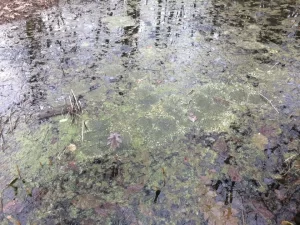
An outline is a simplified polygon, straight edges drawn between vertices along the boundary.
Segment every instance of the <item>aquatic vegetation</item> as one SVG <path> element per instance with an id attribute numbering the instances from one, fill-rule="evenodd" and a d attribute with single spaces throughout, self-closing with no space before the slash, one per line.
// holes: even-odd
<path id="1" fill-rule="evenodd" d="M 22 84 L 20 99 L 30 99 L 27 104 L 20 100 L 15 106 L 21 109 L 9 119 L 4 130 L 0 128 L 0 144 L 9 150 L 1 155 L 0 187 L 6 187 L 3 197 L 4 213 L 0 211 L 0 219 L 8 219 L 8 214 L 24 219 L 21 224 L 60 224 L 215 224 L 219 225 L 256 224 L 278 224 L 282 221 L 292 221 L 297 213 L 300 165 L 299 158 L 299 112 L 298 63 L 292 53 L 298 53 L 292 36 L 287 40 L 283 37 L 279 46 L 274 43 L 275 39 L 262 40 L 268 32 L 288 34 L 284 29 L 276 29 L 271 23 L 279 22 L 283 27 L 289 19 L 285 16 L 295 7 L 286 2 L 279 0 L 269 8 L 266 0 L 260 8 L 253 0 L 228 2 L 220 1 L 174 1 L 170 4 L 148 0 L 150 4 L 144 4 L 139 1 L 125 1 L 110 7 L 107 1 L 61 1 L 58 10 L 46 11 L 13 26 L 5 25 L 5 32 L 0 33 L 1 60 L 0 111 L 16 101 L 11 96 L 18 90 L 15 80 Z M 18 204 L 18 199 L 27 204 L 24 211 Z M 284 11 L 285 18 L 279 15 L 269 16 Z M 31 116 L 32 112 L 39 114 L 38 118 Z M 22 111 L 29 114 L 23 117 Z"/>

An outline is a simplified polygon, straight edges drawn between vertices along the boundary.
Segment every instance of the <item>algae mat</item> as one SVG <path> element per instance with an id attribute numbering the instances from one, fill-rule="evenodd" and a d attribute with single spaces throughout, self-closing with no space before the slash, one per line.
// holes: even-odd
<path id="1" fill-rule="evenodd" d="M 0 224 L 218 224 L 299 224 L 300 107 L 299 54 L 299 5 L 294 1 L 183 1 L 179 2 L 149 1 L 127 1 L 115 3 L 110 1 L 75 1 L 62 1 L 54 8 L 40 12 L 23 20 L 1 25 L 0 55 L 1 59 L 0 85 L 0 130 L 1 158 L 0 185 L 1 191 Z"/>

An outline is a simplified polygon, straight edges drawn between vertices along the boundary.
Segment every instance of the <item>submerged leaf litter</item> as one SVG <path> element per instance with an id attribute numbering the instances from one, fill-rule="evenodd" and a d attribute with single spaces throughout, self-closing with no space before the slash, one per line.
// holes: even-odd
<path id="1" fill-rule="evenodd" d="M 300 45 L 299 16 L 300 4 L 293 0 L 259 1 L 254 0 L 234 1 L 199 0 L 193 1 L 125 1 L 121 2 L 101 1 L 61 0 L 57 5 L 26 18 L 1 25 L 0 40 L 0 141 L 1 153 L 0 188 L 1 192 L 0 213 L 1 224 L 81 224 L 183 224 L 231 224 L 300 224 L 300 140 L 300 102 L 299 49 Z"/>

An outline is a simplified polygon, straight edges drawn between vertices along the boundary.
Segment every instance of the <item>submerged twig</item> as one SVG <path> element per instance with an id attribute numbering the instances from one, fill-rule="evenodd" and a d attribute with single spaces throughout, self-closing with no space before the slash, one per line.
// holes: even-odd
<path id="1" fill-rule="evenodd" d="M 66 105 L 62 106 L 58 106 L 54 108 L 48 109 L 45 110 L 39 113 L 38 118 L 40 120 L 42 120 L 50 118 L 55 116 L 62 115 L 69 113 L 70 111 L 71 106 L 69 105 Z"/>
<path id="2" fill-rule="evenodd" d="M 11 119 L 12 113 L 10 113 L 9 118 L 10 129 L 9 132 L 12 132 L 12 120 Z"/>
<path id="3" fill-rule="evenodd" d="M 21 173 L 18 165 L 16 165 L 17 171 L 19 178 L 20 180 L 21 178 Z"/>
<path id="4" fill-rule="evenodd" d="M 69 114 L 72 120 L 72 122 L 74 122 L 76 117 L 80 117 L 80 115 L 82 112 L 82 107 L 80 101 L 78 101 L 73 91 L 72 92 L 68 97 L 69 99 L 69 103 L 66 102 L 66 105 L 60 106 L 55 107 L 50 109 L 47 109 L 43 111 L 38 114 L 38 119 L 41 120 L 50 118 L 55 116 Z"/>
<path id="5" fill-rule="evenodd" d="M 1 192 L 0 201 L 0 210 L 2 213 L 3 209 L 3 205 L 2 194 Z"/>
<path id="6" fill-rule="evenodd" d="M 295 154 L 291 156 L 284 161 L 287 162 L 297 157 L 299 155 Z"/>
<path id="7" fill-rule="evenodd" d="M 81 139 L 82 143 L 84 139 L 84 132 L 85 124 L 83 119 L 82 121 L 82 127 L 81 131 L 82 141 Z"/>
<path id="8" fill-rule="evenodd" d="M 5 148 L 4 150 L 4 147 L 5 143 L 4 134 L 3 133 L 4 129 L 3 126 L 0 132 L 0 136 L 1 148 L 4 153 Z M 2 143 L 1 141 L 2 139 Z"/>
<path id="9" fill-rule="evenodd" d="M 17 123 L 19 119 L 19 116 L 14 123 L 13 125 L 13 121 L 12 118 L 13 114 L 17 111 L 15 110 L 14 110 L 11 108 L 8 118 L 4 123 L 6 123 L 8 120 L 9 124 L 9 131 L 8 129 L 7 133 L 12 133 L 15 128 L 16 130 Z"/>
<path id="10" fill-rule="evenodd" d="M 85 130 L 89 131 L 89 129 L 86 123 L 86 121 L 84 121 L 84 124 Z"/>
<path id="11" fill-rule="evenodd" d="M 3 135 L 4 127 L 2 127 L 0 131 L 0 138 L 4 139 Z M 4 141 L 4 140 L 3 139 L 3 141 Z"/>
<path id="12" fill-rule="evenodd" d="M 258 94 L 263 98 L 273 107 L 275 111 L 279 114 L 279 111 L 277 109 L 267 97 L 260 93 Z"/>
<path id="13" fill-rule="evenodd" d="M 271 70 L 277 65 L 280 63 L 278 62 L 274 64 L 270 69 Z"/>
<path id="14" fill-rule="evenodd" d="M 9 132 L 13 132 L 13 130 L 15 130 L 19 121 L 20 117 L 18 117 L 15 121 L 13 125 L 12 130 Z"/>
<path id="15" fill-rule="evenodd" d="M 167 185 L 166 184 L 166 173 L 164 168 L 162 167 L 163 181 L 163 186 Z"/>
<path id="16" fill-rule="evenodd" d="M 244 210 L 242 210 L 242 225 L 245 225 L 245 221 Z"/>

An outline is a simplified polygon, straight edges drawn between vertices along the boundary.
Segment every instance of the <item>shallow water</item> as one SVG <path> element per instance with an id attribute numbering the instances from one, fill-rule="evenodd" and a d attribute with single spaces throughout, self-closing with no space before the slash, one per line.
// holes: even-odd
<path id="1" fill-rule="evenodd" d="M 300 34 L 299 3 L 295 1 L 153 1 L 74 1 L 60 1 L 57 7 L 37 13 L 28 19 L 0 25 L 0 71 L 1 155 L 0 188 L 2 192 L 2 224 L 9 224 L 19 220 L 23 224 L 279 224 L 283 221 L 297 222 L 299 211 L 300 91 L 299 60 Z M 45 110 L 62 109 L 68 103 L 73 90 L 84 110 L 73 122 L 70 115 L 43 117 Z M 111 132 L 120 134 L 122 142 L 118 148 L 107 144 Z"/>

